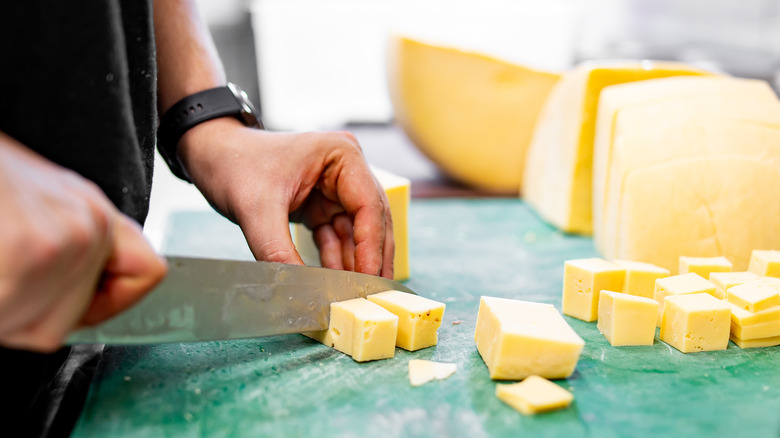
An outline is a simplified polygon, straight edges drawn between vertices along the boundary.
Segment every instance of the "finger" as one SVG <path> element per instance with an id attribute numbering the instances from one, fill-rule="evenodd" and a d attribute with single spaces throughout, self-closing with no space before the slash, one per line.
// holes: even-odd
<path id="1" fill-rule="evenodd" d="M 344 213 L 345 210 L 341 204 L 333 201 L 324 196 L 320 190 L 312 190 L 306 200 L 304 205 L 290 215 L 290 221 L 303 223 L 306 227 L 313 230 L 322 225 L 331 223 L 334 216 L 338 214 Z"/>
<path id="2" fill-rule="evenodd" d="M 391 212 L 388 206 L 385 211 L 385 239 L 383 247 L 382 269 L 380 275 L 386 278 L 393 279 L 394 275 L 395 234 L 394 233 Z"/>
<path id="3" fill-rule="evenodd" d="M 163 279 L 167 271 L 167 266 L 165 259 L 156 254 L 143 235 L 140 227 L 132 220 L 126 216 L 120 215 L 116 223 L 111 253 L 107 261 L 97 292 L 80 322 L 80 325 L 93 325 L 112 317 L 139 301 L 156 285 Z"/>
<path id="4" fill-rule="evenodd" d="M 259 205 L 254 209 L 249 209 L 246 217 L 242 217 L 237 221 L 240 225 L 254 257 L 258 260 L 300 265 L 304 264 L 294 245 L 290 231 L 288 205 L 282 202 L 268 200 Z"/>
<path id="5" fill-rule="evenodd" d="M 343 262 L 344 270 L 355 271 L 355 254 L 356 248 L 353 233 L 353 225 L 351 219 L 344 214 L 333 217 L 334 229 L 341 243 L 341 255 Z"/>
<path id="6" fill-rule="evenodd" d="M 313 233 L 314 240 L 320 252 L 320 260 L 323 267 L 331 269 L 344 270 L 344 266 L 341 251 L 341 242 L 334 229 L 331 224 L 325 224 L 316 228 Z"/>

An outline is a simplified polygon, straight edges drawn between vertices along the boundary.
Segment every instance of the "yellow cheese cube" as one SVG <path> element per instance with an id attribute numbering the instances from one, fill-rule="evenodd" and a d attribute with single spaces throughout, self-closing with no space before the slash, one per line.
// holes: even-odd
<path id="1" fill-rule="evenodd" d="M 408 364 L 410 382 L 411 386 L 420 386 L 435 379 L 440 380 L 446 379 L 455 373 L 457 366 L 453 363 L 442 363 L 419 359 L 411 359 Z"/>
<path id="2" fill-rule="evenodd" d="M 742 326 L 738 325 L 733 322 L 731 324 L 731 331 L 732 335 L 742 340 L 751 340 L 771 337 L 780 336 L 780 320 L 771 321 L 752 325 Z"/>
<path id="3" fill-rule="evenodd" d="M 330 346 L 350 356 L 358 362 L 389 358 L 394 356 L 396 337 L 398 326 L 398 317 L 376 304 L 362 298 L 358 298 L 331 304 L 331 310 L 329 328 L 324 331 L 304 333 L 304 335 Z"/>
<path id="4" fill-rule="evenodd" d="M 733 268 L 732 264 L 726 257 L 694 257 L 680 256 L 679 261 L 679 274 L 691 273 L 695 273 L 706 279 L 708 279 L 713 272 L 731 272 Z"/>
<path id="5" fill-rule="evenodd" d="M 750 312 L 729 302 L 731 309 L 731 317 L 732 323 L 742 326 L 748 326 L 756 324 L 764 323 L 776 320 L 780 320 L 780 306 L 775 306 L 759 312 Z"/>
<path id="6" fill-rule="evenodd" d="M 780 277 L 780 251 L 776 250 L 752 250 L 749 266 L 749 270 L 760 276 L 776 277 Z"/>
<path id="7" fill-rule="evenodd" d="M 382 169 L 371 166 L 372 171 L 384 190 L 389 202 L 393 224 L 393 232 L 395 244 L 394 265 L 394 280 L 399 281 L 410 278 L 408 235 L 408 209 L 410 202 L 410 190 L 411 184 L 409 179 L 391 173 Z M 310 230 L 301 224 L 295 223 L 292 227 L 293 240 L 299 253 L 305 264 L 312 266 L 321 266 L 319 252 Z"/>
<path id="8" fill-rule="evenodd" d="M 388 78 L 389 92 L 396 120 L 416 146 L 446 173 L 457 180 L 475 187 L 497 192 L 516 194 L 521 184 L 526 152 L 539 112 L 551 88 L 559 80 L 559 75 L 532 69 L 479 54 L 431 45 L 403 37 L 393 37 L 388 46 Z"/>
<path id="9" fill-rule="evenodd" d="M 648 164 L 647 154 L 637 149 L 651 142 L 654 150 L 662 147 L 672 153 L 687 153 L 697 144 L 708 147 L 720 144 L 730 147 L 729 135 L 712 141 L 707 137 L 706 142 L 699 139 L 702 129 L 708 129 L 707 125 L 698 124 L 703 118 L 717 118 L 716 122 L 725 117 L 737 118 L 743 120 L 770 120 L 772 112 L 765 109 L 777 104 L 774 92 L 766 81 L 714 76 L 685 76 L 664 78 L 614 85 L 604 88 L 599 99 L 593 155 L 593 225 L 594 243 L 598 251 L 606 258 L 615 258 L 615 245 L 614 223 L 616 219 L 612 199 L 618 195 L 619 184 L 626 166 Z M 675 107 L 675 117 L 660 116 L 667 108 L 658 111 L 655 105 L 674 101 L 682 102 L 692 108 L 689 113 L 681 112 L 684 108 Z M 616 139 L 622 138 L 618 143 L 623 146 L 634 146 L 633 136 L 649 139 L 627 151 L 613 151 Z M 679 124 L 681 119 L 688 119 L 681 130 L 669 125 Z M 608 206 L 613 208 L 608 224 L 606 210 Z M 721 130 L 715 131 L 712 137 L 729 132 Z"/>
<path id="10" fill-rule="evenodd" d="M 780 305 L 780 294 L 777 288 L 758 284 L 754 281 L 735 286 L 729 289 L 726 293 L 726 297 L 728 301 L 737 306 L 751 312 L 759 312 L 775 306 Z"/>
<path id="11" fill-rule="evenodd" d="M 659 279 L 656 282 L 654 293 L 654 298 L 659 304 L 657 324 L 660 327 L 665 306 L 665 300 L 668 296 L 679 295 L 705 293 L 715 296 L 715 285 L 696 274 L 691 272 L 687 274 L 677 275 Z"/>
<path id="12" fill-rule="evenodd" d="M 654 295 L 655 281 L 659 278 L 667 277 L 671 274 L 669 270 L 649 263 L 621 260 L 615 260 L 614 263 L 626 269 L 626 275 L 624 285 L 622 292 L 633 295 L 649 298 L 653 298 Z"/>
<path id="13" fill-rule="evenodd" d="M 709 277 L 709 281 L 713 283 L 716 287 L 716 292 L 715 297 L 721 299 L 725 299 L 725 292 L 732 287 L 739 285 L 752 280 L 758 279 L 757 275 L 751 272 L 745 271 L 738 272 L 712 272 Z"/>
<path id="14" fill-rule="evenodd" d="M 665 301 L 665 307 L 660 332 L 660 339 L 684 353 L 703 351 L 723 350 L 727 348 L 730 330 L 730 308 L 728 304 L 706 293 L 699 293 L 695 294 L 668 296 Z"/>
<path id="15" fill-rule="evenodd" d="M 528 415 L 565 408 L 570 405 L 574 398 L 573 394 L 554 383 L 548 380 L 538 376 L 530 376 L 521 382 L 512 384 L 498 384 L 496 387 L 496 396 L 501 400 L 520 412 L 524 414 Z"/>
<path id="16" fill-rule="evenodd" d="M 602 259 L 592 258 L 571 260 L 565 262 L 564 269 L 562 308 L 564 314 L 589 322 L 597 319 L 599 294 L 600 290 L 622 290 L 626 272 L 625 268 Z"/>
<path id="17" fill-rule="evenodd" d="M 585 63 L 565 74 L 551 92 L 540 115 L 526 159 L 523 187 L 523 196 L 546 220 L 565 231 L 579 233 L 590 233 L 592 229 L 591 212 L 592 162 L 595 125 L 600 92 L 605 87 L 615 84 L 672 76 L 702 74 L 701 70 L 678 63 L 648 62 L 629 63 Z"/>
<path id="18" fill-rule="evenodd" d="M 533 375 L 554 379 L 569 377 L 575 369 L 584 341 L 576 334 L 552 305 L 483 296 L 480 301 L 476 328 L 474 336 L 478 351 L 487 366 L 491 379 L 504 380 L 517 380 Z"/>
<path id="19" fill-rule="evenodd" d="M 755 339 L 751 340 L 743 340 L 733 335 L 729 339 L 742 349 L 753 348 L 770 347 L 780 345 L 780 336 L 776 336 L 772 337 Z"/>
<path id="20" fill-rule="evenodd" d="M 367 296 L 368 300 L 379 305 L 385 309 L 398 316 L 398 333 L 396 341 L 396 346 L 412 351 L 432 346 L 437 344 L 437 331 L 441 324 L 445 308 L 445 304 L 416 295 L 398 291 L 389 291 Z"/>
<path id="21" fill-rule="evenodd" d="M 659 303 L 652 299 L 623 293 L 601 290 L 600 297 L 597 326 L 599 330 L 613 346 L 644 345 L 652 345 L 654 340 Z"/>

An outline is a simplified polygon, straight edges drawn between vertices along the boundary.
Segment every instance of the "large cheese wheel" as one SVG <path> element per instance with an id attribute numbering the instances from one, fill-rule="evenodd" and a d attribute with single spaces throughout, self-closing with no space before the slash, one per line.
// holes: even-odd
<path id="1" fill-rule="evenodd" d="M 588 234 L 592 231 L 591 215 L 592 157 L 596 115 L 601 90 L 610 85 L 678 75 L 699 75 L 705 72 L 680 63 L 643 61 L 630 63 L 584 63 L 565 75 L 554 88 L 545 104 L 534 132 L 526 160 L 522 191 L 526 201 L 534 207 L 543 218 L 565 231 Z"/>
<path id="2" fill-rule="evenodd" d="M 392 37 L 388 50 L 388 71 L 389 89 L 396 120 L 417 147 L 451 177 L 470 186 L 501 193 L 517 193 L 521 183 L 526 150 L 539 112 L 547 95 L 558 78 L 557 74 L 535 70 L 479 54 L 431 45 L 403 37 Z"/>
<path id="3" fill-rule="evenodd" d="M 602 91 L 599 102 L 593 153 L 593 227 L 594 243 L 599 251 L 606 254 L 605 237 L 612 229 L 606 226 L 604 209 L 611 185 L 610 178 L 613 172 L 611 168 L 612 150 L 614 138 L 619 135 L 640 135 L 645 131 L 666 129 L 658 123 L 679 123 L 678 118 L 728 117 L 749 120 L 776 120 L 778 110 L 774 93 L 765 81 L 732 78 L 724 76 L 684 76 L 649 80 L 609 86 Z M 649 118 L 668 109 L 662 105 L 656 108 L 655 114 L 650 114 L 646 111 L 629 112 L 623 115 L 619 127 L 615 123 L 619 112 L 632 108 L 672 101 L 690 101 L 711 98 L 729 99 L 728 105 L 711 105 L 712 101 L 702 101 L 688 114 L 678 114 L 674 117 L 664 113 L 657 119 Z"/>

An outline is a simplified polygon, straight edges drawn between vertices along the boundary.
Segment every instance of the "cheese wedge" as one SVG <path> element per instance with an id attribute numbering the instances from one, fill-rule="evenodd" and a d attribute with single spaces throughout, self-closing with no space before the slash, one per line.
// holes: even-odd
<path id="1" fill-rule="evenodd" d="M 480 302 L 474 338 L 479 352 L 487 367 L 491 378 L 498 380 L 517 380 L 536 375 L 552 379 L 566 378 L 572 374 L 578 361 L 584 342 L 573 330 L 552 305 L 515 300 L 482 296 Z"/>
<path id="2" fill-rule="evenodd" d="M 752 250 L 749 266 L 749 271 L 761 276 L 776 277 L 780 277 L 780 250 Z"/>
<path id="3" fill-rule="evenodd" d="M 725 299 L 725 292 L 732 287 L 759 278 L 756 274 L 746 271 L 741 271 L 737 272 L 714 272 L 710 274 L 709 279 L 716 287 L 716 292 L 715 297 L 721 299 Z"/>
<path id="4" fill-rule="evenodd" d="M 648 263 L 624 260 L 614 260 L 615 264 L 624 268 L 626 272 L 625 280 L 622 292 L 628 294 L 652 299 L 654 295 L 655 283 L 657 279 L 668 277 L 671 272 L 667 269 Z"/>
<path id="5" fill-rule="evenodd" d="M 562 308 L 564 314 L 589 322 L 596 320 L 598 316 L 599 292 L 603 290 L 622 290 L 625 278 L 626 270 L 621 266 L 599 258 L 592 258 L 588 259 L 579 259 L 566 261 L 564 265 Z"/>
<path id="6" fill-rule="evenodd" d="M 453 363 L 443 363 L 419 359 L 411 359 L 408 364 L 409 376 L 411 386 L 420 386 L 433 380 L 443 380 L 449 377 L 456 372 L 457 365 Z"/>
<path id="7" fill-rule="evenodd" d="M 545 103 L 528 150 L 523 183 L 523 196 L 547 221 L 567 232 L 590 234 L 592 230 L 591 206 L 592 202 L 592 168 L 595 125 L 600 92 L 605 87 L 616 84 L 679 75 L 701 75 L 702 71 L 686 65 L 677 63 L 644 61 L 631 63 L 585 63 L 567 73 L 555 87 Z"/>
<path id="8" fill-rule="evenodd" d="M 776 98 L 768 83 L 760 80 L 737 79 L 723 76 L 683 76 L 649 80 L 609 86 L 602 91 L 599 102 L 593 156 L 593 225 L 594 242 L 598 251 L 610 258 L 604 247 L 605 233 L 611 232 L 605 223 L 605 211 L 615 183 L 612 179 L 615 174 L 612 164 L 614 139 L 625 135 L 642 135 L 647 131 L 664 131 L 669 124 L 681 123 L 681 119 L 664 115 L 652 110 L 654 106 L 676 101 L 697 105 L 694 112 L 682 115 L 685 119 L 698 120 L 709 118 L 737 117 L 746 120 L 763 120 L 766 108 L 775 104 Z M 651 107 L 650 114 L 643 113 L 647 106 Z M 622 112 L 629 112 L 628 120 L 625 115 L 620 116 Z M 685 147 L 674 146 L 679 150 L 686 151 Z M 728 105 L 718 104 L 728 100 Z M 633 110 L 637 116 L 629 116 Z"/>
<path id="9" fill-rule="evenodd" d="M 665 310 L 665 301 L 669 296 L 706 293 L 714 296 L 716 292 L 715 285 L 694 273 L 678 275 L 657 279 L 654 294 L 654 300 L 659 303 L 657 319 L 657 325 L 661 326 L 663 314 Z"/>
<path id="10" fill-rule="evenodd" d="M 407 280 L 410 276 L 408 222 L 408 213 L 411 196 L 411 184 L 410 180 L 374 166 L 370 166 L 372 171 L 384 190 L 388 200 L 391 212 L 395 245 L 394 262 L 394 280 L 398 281 Z M 312 232 L 302 224 L 296 223 L 292 225 L 292 236 L 298 252 L 306 265 L 315 266 L 321 266 L 319 251 L 314 241 Z"/>
<path id="11" fill-rule="evenodd" d="M 670 296 L 666 298 L 663 319 L 660 331 L 660 339 L 683 353 L 720 350 L 726 349 L 728 344 L 730 332 L 730 308 L 728 304 L 705 293 Z"/>
<path id="12" fill-rule="evenodd" d="M 496 387 L 496 396 L 501 400 L 520 412 L 526 415 L 530 415 L 564 408 L 570 405 L 574 398 L 573 394 L 554 383 L 548 380 L 538 376 L 530 376 L 521 382 L 512 384 L 498 384 Z"/>
<path id="13" fill-rule="evenodd" d="M 389 311 L 398 317 L 398 330 L 396 345 L 409 351 L 414 351 L 435 345 L 438 341 L 437 332 L 441 324 L 445 308 L 445 304 L 416 295 L 398 291 L 389 291 L 367 296 L 367 299 Z"/>
<path id="14" fill-rule="evenodd" d="M 331 304 L 329 329 L 322 331 L 302 333 L 311 338 L 351 356 L 355 361 L 360 362 L 390 358 L 394 356 L 398 323 L 398 317 L 381 307 L 363 298 L 359 298 Z"/>
<path id="15" fill-rule="evenodd" d="M 653 345 L 659 305 L 656 301 L 650 298 L 635 296 L 617 292 L 601 290 L 600 297 L 597 328 L 613 346 L 646 345 Z"/>
<path id="16" fill-rule="evenodd" d="M 536 70 L 483 55 L 428 44 L 405 37 L 391 37 L 388 48 L 388 76 L 390 96 L 397 122 L 417 147 L 451 177 L 470 186 L 501 193 L 516 194 L 521 183 L 526 151 L 539 112 L 550 90 L 559 78 L 557 74 Z"/>

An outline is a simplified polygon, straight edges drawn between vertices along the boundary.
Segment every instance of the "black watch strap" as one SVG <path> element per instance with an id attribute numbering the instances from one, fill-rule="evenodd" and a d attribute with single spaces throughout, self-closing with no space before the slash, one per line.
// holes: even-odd
<path id="1" fill-rule="evenodd" d="M 191 182 L 190 178 L 179 159 L 176 153 L 178 143 L 182 136 L 191 128 L 206 121 L 225 116 L 235 116 L 246 125 L 262 129 L 263 127 L 254 108 L 244 92 L 236 85 L 229 82 L 228 86 L 215 88 L 202 91 L 183 98 L 171 107 L 161 118 L 158 130 L 157 145 L 161 155 L 165 160 L 174 175 L 186 181 Z"/>

